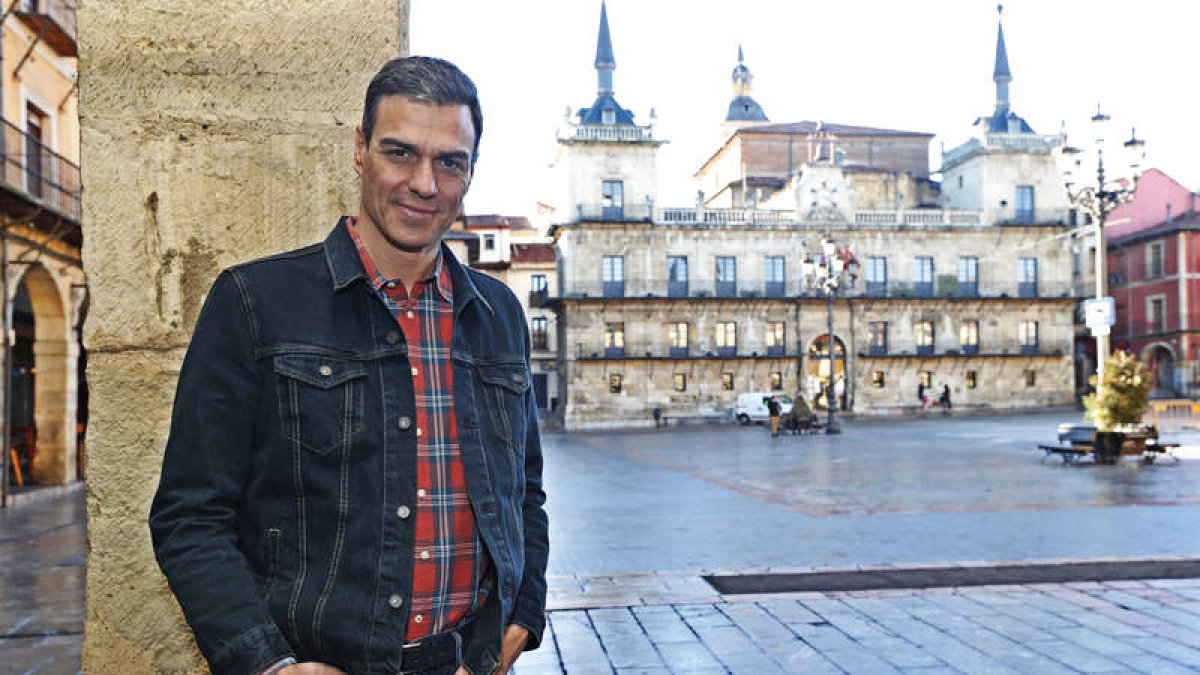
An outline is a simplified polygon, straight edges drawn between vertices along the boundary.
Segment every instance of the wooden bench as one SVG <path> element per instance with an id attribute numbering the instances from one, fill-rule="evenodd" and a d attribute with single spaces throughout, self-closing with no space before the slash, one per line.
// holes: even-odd
<path id="1" fill-rule="evenodd" d="M 1092 451 L 1091 446 L 1079 445 L 1053 445 L 1039 444 L 1038 448 L 1044 452 L 1044 456 L 1041 460 L 1044 464 L 1045 460 L 1053 455 L 1059 455 L 1065 464 L 1074 464 L 1081 457 L 1091 454 Z"/>

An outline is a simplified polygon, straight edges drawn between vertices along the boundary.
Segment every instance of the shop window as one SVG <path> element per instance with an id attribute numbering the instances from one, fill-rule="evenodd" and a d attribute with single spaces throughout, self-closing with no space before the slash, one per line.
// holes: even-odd
<path id="1" fill-rule="evenodd" d="M 673 377 L 674 389 L 677 392 L 682 392 L 686 391 L 687 385 L 687 377 L 685 373 L 675 373 Z"/>
<path id="2" fill-rule="evenodd" d="M 872 386 L 879 388 L 885 388 L 885 376 L 884 371 L 876 371 L 872 371 L 871 378 Z"/>
<path id="3" fill-rule="evenodd" d="M 622 375 L 618 374 L 609 374 L 609 391 L 613 394 L 618 394 L 622 392 Z"/>
<path id="4" fill-rule="evenodd" d="M 735 387 L 734 373 L 727 371 L 722 373 L 722 391 L 734 391 Z"/>

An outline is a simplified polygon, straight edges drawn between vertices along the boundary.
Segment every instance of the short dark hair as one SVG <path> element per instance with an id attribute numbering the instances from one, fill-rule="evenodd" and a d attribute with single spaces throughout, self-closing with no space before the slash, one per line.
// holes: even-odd
<path id="1" fill-rule="evenodd" d="M 412 56 L 395 58 L 384 65 L 372 79 L 367 89 L 361 126 L 364 140 L 369 143 L 375 122 L 379 100 L 384 96 L 399 95 L 413 101 L 441 105 L 464 105 L 469 109 L 475 133 L 472 163 L 477 159 L 482 130 L 482 113 L 476 88 L 472 80 L 455 65 L 445 60 L 433 57 Z"/>

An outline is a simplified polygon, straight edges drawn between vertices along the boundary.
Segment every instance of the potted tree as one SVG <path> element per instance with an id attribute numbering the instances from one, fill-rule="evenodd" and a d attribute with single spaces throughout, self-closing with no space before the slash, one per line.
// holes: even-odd
<path id="1" fill-rule="evenodd" d="M 1141 454 L 1144 450 L 1148 432 L 1141 424 L 1142 417 L 1149 400 L 1151 381 L 1146 367 L 1132 356 L 1122 351 L 1117 351 L 1106 360 L 1103 379 L 1099 387 L 1099 395 L 1092 393 L 1084 397 L 1087 418 L 1097 424 L 1093 445 L 1096 462 L 1102 464 L 1113 464 L 1121 454 Z M 1090 380 L 1095 387 L 1098 379 L 1093 376 Z"/>

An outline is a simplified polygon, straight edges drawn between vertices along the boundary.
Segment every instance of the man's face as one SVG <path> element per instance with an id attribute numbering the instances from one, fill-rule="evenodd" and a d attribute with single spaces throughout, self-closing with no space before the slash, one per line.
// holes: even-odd
<path id="1" fill-rule="evenodd" d="M 371 226 L 391 246 L 408 253 L 428 252 L 437 246 L 443 234 L 457 217 L 471 180 L 474 131 L 469 110 L 465 105 L 437 105 L 414 101 L 399 95 L 389 95 L 379 99 L 371 140 L 365 142 L 361 128 L 356 130 L 355 168 L 361 179 L 360 228 Z"/>

